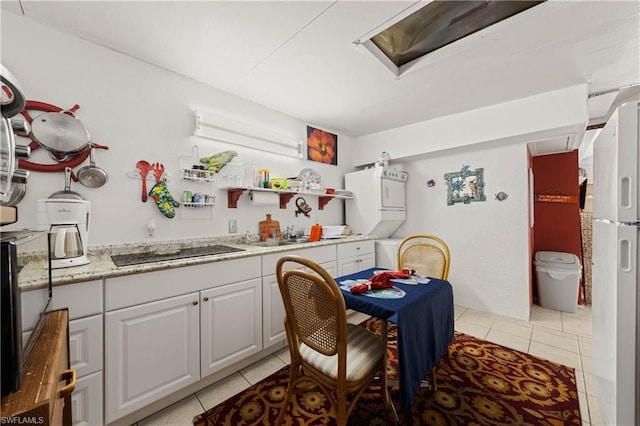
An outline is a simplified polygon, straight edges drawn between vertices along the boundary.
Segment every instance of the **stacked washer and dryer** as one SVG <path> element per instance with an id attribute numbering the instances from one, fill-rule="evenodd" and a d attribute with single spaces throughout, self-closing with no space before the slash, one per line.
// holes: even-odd
<path id="1" fill-rule="evenodd" d="M 374 236 L 376 240 L 376 266 L 397 270 L 396 255 L 397 246 L 402 239 L 388 238 L 406 221 L 406 184 L 409 173 L 377 165 L 374 167 L 345 174 L 345 189 L 354 193 L 354 198 L 346 200 L 345 206 L 346 214 L 346 222 L 354 232 Z"/>

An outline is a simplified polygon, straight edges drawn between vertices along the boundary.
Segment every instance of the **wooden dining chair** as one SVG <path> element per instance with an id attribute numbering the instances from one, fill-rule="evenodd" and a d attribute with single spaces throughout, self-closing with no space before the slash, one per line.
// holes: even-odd
<path id="1" fill-rule="evenodd" d="M 450 266 L 450 251 L 446 243 L 440 237 L 429 234 L 416 234 L 405 237 L 398 246 L 397 253 L 397 263 L 399 269 L 409 269 L 414 270 L 417 274 L 440 279 L 447 280 Z M 435 367 L 431 368 L 431 378 L 433 390 L 437 390 Z"/>
<path id="2" fill-rule="evenodd" d="M 397 252 L 397 261 L 399 269 L 410 269 L 415 270 L 418 274 L 440 279 L 447 280 L 450 266 L 450 252 L 448 246 L 441 238 L 434 235 L 426 234 L 416 234 L 405 237 L 400 243 Z"/>
<path id="3" fill-rule="evenodd" d="M 281 425 L 288 410 L 289 403 L 299 383 L 311 381 L 320 387 L 336 410 L 336 420 L 339 425 L 345 425 L 350 414 L 364 390 L 378 377 L 381 381 L 381 390 L 385 411 L 394 424 L 398 421 L 387 388 L 384 344 L 380 338 L 362 327 L 347 323 L 347 315 L 344 299 L 338 286 L 329 273 L 313 261 L 297 256 L 284 256 L 277 262 L 276 271 L 279 289 L 285 306 L 285 316 L 284 321 L 291 359 L 289 383 L 276 425 Z"/>

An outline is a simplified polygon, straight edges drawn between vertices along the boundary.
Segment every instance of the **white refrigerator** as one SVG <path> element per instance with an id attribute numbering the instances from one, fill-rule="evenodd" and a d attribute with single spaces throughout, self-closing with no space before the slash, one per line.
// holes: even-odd
<path id="1" fill-rule="evenodd" d="M 593 369 L 593 383 L 605 425 L 632 426 L 640 424 L 639 404 L 640 394 L 640 359 L 638 354 L 640 338 L 639 315 L 640 299 L 639 282 L 640 253 L 638 249 L 640 220 L 637 201 L 640 197 L 640 147 L 640 102 L 632 102 L 620 106 L 612 115 L 594 143 L 593 210 L 593 273 L 592 277 Z"/>

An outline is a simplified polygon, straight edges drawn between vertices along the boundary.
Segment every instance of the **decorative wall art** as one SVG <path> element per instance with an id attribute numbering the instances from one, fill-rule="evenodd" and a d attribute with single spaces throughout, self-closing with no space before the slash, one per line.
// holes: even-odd
<path id="1" fill-rule="evenodd" d="M 486 201 L 484 190 L 483 168 L 479 168 L 473 171 L 469 169 L 469 165 L 464 165 L 459 172 L 446 173 L 444 177 L 447 183 L 447 205 L 451 205 L 458 203 L 470 204 L 471 201 Z"/>
<path id="2" fill-rule="evenodd" d="M 327 164 L 337 165 L 337 135 L 312 127 L 307 126 L 307 159 L 313 161 L 319 162 Z"/>

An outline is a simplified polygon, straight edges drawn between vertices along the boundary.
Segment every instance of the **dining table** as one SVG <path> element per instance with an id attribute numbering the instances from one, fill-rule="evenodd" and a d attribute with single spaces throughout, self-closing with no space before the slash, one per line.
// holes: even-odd
<path id="1" fill-rule="evenodd" d="M 371 290 L 361 294 L 354 294 L 347 288 L 355 283 L 370 279 L 385 268 L 372 268 L 335 278 L 336 283 L 340 286 L 347 308 L 379 318 L 383 321 L 383 333 L 386 333 L 386 320 L 397 325 L 397 341 L 400 403 L 403 410 L 411 407 L 414 398 L 419 391 L 423 380 L 447 351 L 454 334 L 454 314 L 452 286 L 448 281 L 429 277 L 420 277 L 419 283 L 408 283 L 416 280 L 394 280 L 392 289 Z"/>

